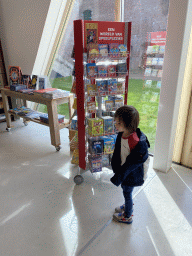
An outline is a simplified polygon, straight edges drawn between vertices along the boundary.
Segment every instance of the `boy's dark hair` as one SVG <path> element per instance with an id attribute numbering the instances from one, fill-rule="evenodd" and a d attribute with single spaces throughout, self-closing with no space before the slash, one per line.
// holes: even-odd
<path id="1" fill-rule="evenodd" d="M 123 122 L 125 126 L 130 132 L 134 132 L 138 128 L 139 122 L 139 114 L 137 110 L 137 109 L 132 106 L 125 105 L 117 109 L 115 113 L 114 118 L 118 118 L 120 122 Z"/>

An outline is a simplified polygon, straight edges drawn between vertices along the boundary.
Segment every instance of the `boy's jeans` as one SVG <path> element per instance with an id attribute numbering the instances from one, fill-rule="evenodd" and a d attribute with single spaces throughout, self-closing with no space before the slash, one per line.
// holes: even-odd
<path id="1" fill-rule="evenodd" d="M 127 217 L 130 217 L 132 215 L 133 209 L 132 210 L 133 206 L 132 194 L 134 187 L 126 186 L 125 185 L 121 185 L 121 186 L 123 190 L 123 194 L 125 199 L 125 215 L 126 213 Z"/>

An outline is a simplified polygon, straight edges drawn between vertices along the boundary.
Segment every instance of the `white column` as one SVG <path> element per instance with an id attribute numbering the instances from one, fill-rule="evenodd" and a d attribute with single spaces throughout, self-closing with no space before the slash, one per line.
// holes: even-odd
<path id="1" fill-rule="evenodd" d="M 192 0 L 170 0 L 170 5 L 169 9 L 168 22 L 167 37 L 164 61 L 162 84 L 160 95 L 159 110 L 158 115 L 155 148 L 153 168 L 162 172 L 166 172 L 170 169 L 172 162 L 174 139 L 175 135 L 178 116 L 180 100 L 181 94 L 188 47 L 190 35 L 192 20 Z"/>

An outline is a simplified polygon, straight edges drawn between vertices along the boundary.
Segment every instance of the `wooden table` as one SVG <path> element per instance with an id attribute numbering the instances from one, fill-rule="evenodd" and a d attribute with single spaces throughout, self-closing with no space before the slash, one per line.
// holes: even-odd
<path id="1" fill-rule="evenodd" d="M 48 124 L 41 121 L 37 118 L 31 119 L 26 118 L 28 117 L 21 117 L 26 121 L 31 121 L 44 125 L 49 126 L 50 129 L 51 143 L 54 147 L 55 146 L 57 151 L 61 150 L 60 149 L 60 134 L 59 130 L 69 126 L 71 120 L 72 114 L 72 106 L 74 97 L 72 93 L 68 96 L 60 98 L 55 99 L 51 99 L 45 98 L 42 95 L 36 94 L 33 95 L 12 91 L 6 88 L 2 88 L 1 91 L 2 96 L 3 100 L 4 109 L 6 117 L 7 127 L 7 131 L 9 131 L 11 127 L 11 115 L 9 112 L 8 96 L 22 99 L 24 101 L 24 105 L 27 106 L 27 101 L 35 102 L 38 103 L 47 105 L 49 123 Z M 59 123 L 58 120 L 57 105 L 63 104 L 64 103 L 68 103 L 69 109 L 69 120 L 68 120 L 63 123 Z"/>

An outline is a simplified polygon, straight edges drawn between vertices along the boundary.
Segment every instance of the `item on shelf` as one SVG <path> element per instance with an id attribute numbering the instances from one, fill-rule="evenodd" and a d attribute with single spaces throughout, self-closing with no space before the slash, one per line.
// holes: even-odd
<path id="1" fill-rule="evenodd" d="M 103 65 L 99 65 L 98 68 L 98 77 L 103 78 L 108 76 L 108 73 L 107 66 Z"/>
<path id="2" fill-rule="evenodd" d="M 151 74 L 151 76 L 156 77 L 157 77 L 158 69 L 152 69 Z"/>
<path id="3" fill-rule="evenodd" d="M 158 65 L 158 58 L 152 58 L 152 62 L 151 65 Z"/>
<path id="4" fill-rule="evenodd" d="M 87 46 L 88 58 L 90 59 L 94 59 L 98 57 L 99 57 L 99 52 L 100 54 L 98 44 L 96 43 L 89 43 Z"/>
<path id="5" fill-rule="evenodd" d="M 145 76 L 150 76 L 151 74 L 152 69 L 150 68 L 146 68 L 145 71 Z"/>
<path id="6" fill-rule="evenodd" d="M 108 91 L 109 95 L 113 95 L 117 93 L 117 79 L 109 79 L 108 82 Z"/>
<path id="7" fill-rule="evenodd" d="M 153 45 L 152 52 L 153 53 L 159 53 L 159 50 L 160 46 L 158 45 Z"/>
<path id="8" fill-rule="evenodd" d="M 125 91 L 124 87 L 124 83 L 118 82 L 117 85 L 117 94 L 123 94 Z"/>
<path id="9" fill-rule="evenodd" d="M 152 80 L 146 80 L 145 83 L 145 87 L 150 88 L 151 88 L 152 84 Z"/>
<path id="10" fill-rule="evenodd" d="M 71 159 L 71 164 L 75 164 L 78 165 L 79 163 L 79 149 L 75 149 L 73 152 L 72 161 Z"/>
<path id="11" fill-rule="evenodd" d="M 102 155 L 102 167 L 110 167 L 110 158 L 109 154 L 104 154 L 106 155 Z"/>
<path id="12" fill-rule="evenodd" d="M 158 89 L 161 88 L 161 81 L 158 81 L 157 83 L 157 87 Z"/>
<path id="13" fill-rule="evenodd" d="M 119 47 L 120 57 L 127 57 L 128 55 L 127 50 L 127 46 L 125 44 L 121 44 L 117 47 Z"/>
<path id="14" fill-rule="evenodd" d="M 163 66 L 164 60 L 164 58 L 158 58 L 158 65 L 159 65 Z"/>
<path id="15" fill-rule="evenodd" d="M 97 75 L 97 67 L 95 63 L 89 63 L 86 65 L 87 69 L 87 77 L 91 78 L 95 78 Z"/>
<path id="16" fill-rule="evenodd" d="M 113 117 L 109 116 L 104 116 L 102 117 L 103 121 L 103 131 L 104 135 L 112 134 L 113 132 L 113 125 L 114 127 L 113 121 Z"/>
<path id="17" fill-rule="evenodd" d="M 91 137 L 93 138 L 89 138 L 88 140 L 89 148 L 89 153 L 91 154 L 95 154 L 95 155 L 99 154 L 103 154 L 104 150 L 104 139 L 103 141 L 102 137 L 99 137 L 98 139 Z"/>
<path id="18" fill-rule="evenodd" d="M 112 137 L 108 136 L 102 136 L 102 138 L 104 142 L 104 154 L 109 154 L 113 153 L 115 144 L 114 143 L 114 139 Z"/>
<path id="19" fill-rule="evenodd" d="M 34 94 L 34 89 L 30 89 L 26 88 L 28 89 L 22 89 L 18 91 L 25 94 Z"/>
<path id="20" fill-rule="evenodd" d="M 42 94 L 42 97 L 50 99 L 53 99 L 65 97 L 69 96 L 69 91 L 59 89 L 53 88 L 46 88 L 48 89 L 36 90 L 34 91 L 35 95 L 37 93 Z"/>
<path id="21" fill-rule="evenodd" d="M 38 79 L 37 75 L 33 75 L 32 78 L 31 85 L 28 87 L 31 89 L 36 89 L 37 81 L 37 77 Z M 40 89 L 40 88 L 39 87 L 39 89 Z"/>
<path id="22" fill-rule="evenodd" d="M 165 52 L 165 45 L 161 46 L 160 46 L 159 50 L 159 54 L 164 54 Z"/>
<path id="23" fill-rule="evenodd" d="M 117 64 L 116 70 L 117 68 L 117 74 L 119 77 L 124 76 L 127 74 L 127 63 L 121 63 Z"/>
<path id="24" fill-rule="evenodd" d="M 152 64 L 152 59 L 154 58 L 148 57 L 147 57 L 146 61 L 146 65 L 151 66 Z"/>
<path id="25" fill-rule="evenodd" d="M 48 124 L 49 123 L 48 114 L 44 113 L 40 113 L 39 116 L 40 120 L 43 122 Z M 64 121 L 65 116 L 63 115 L 58 114 L 58 121 L 59 123 L 63 123 Z"/>
<path id="26" fill-rule="evenodd" d="M 147 49 L 146 54 L 152 54 L 153 52 L 153 46 L 148 46 Z"/>
<path id="27" fill-rule="evenodd" d="M 9 74 L 9 83 L 10 85 L 17 84 L 21 84 L 22 72 L 20 67 L 18 66 L 8 66 Z"/>
<path id="28" fill-rule="evenodd" d="M 163 72 L 163 70 L 158 70 L 157 78 L 158 77 L 160 77 L 161 79 Z"/>
<path id="29" fill-rule="evenodd" d="M 71 129 L 75 130 L 79 130 L 78 129 L 77 116 L 74 116 L 71 121 Z"/>
<path id="30" fill-rule="evenodd" d="M 110 65 L 107 67 L 108 75 L 110 77 L 116 77 L 116 65 Z"/>
<path id="31" fill-rule="evenodd" d="M 111 139 L 112 137 L 114 141 L 114 145 L 115 145 L 117 137 L 117 134 L 110 135 Z"/>
<path id="32" fill-rule="evenodd" d="M 119 57 L 119 44 L 117 43 L 110 43 L 109 46 L 109 53 L 111 58 L 114 58 Z"/>
<path id="33" fill-rule="evenodd" d="M 90 113 L 95 113 L 96 111 L 96 102 L 94 101 L 91 101 L 87 102 L 87 112 Z"/>
<path id="34" fill-rule="evenodd" d="M 117 109 L 122 106 L 124 105 L 123 100 L 124 99 L 115 99 L 115 109 Z"/>
<path id="35" fill-rule="evenodd" d="M 90 118 L 86 119 L 88 120 L 88 132 L 89 136 L 102 136 L 103 134 L 103 120 L 100 118 Z"/>
<path id="36" fill-rule="evenodd" d="M 105 107 L 106 111 L 110 111 L 113 110 L 114 106 L 114 102 L 111 100 L 106 100 L 105 103 Z"/>
<path id="37" fill-rule="evenodd" d="M 97 88 L 96 84 L 88 84 L 87 86 L 87 90 L 88 96 L 96 96 L 97 94 Z"/>
<path id="38" fill-rule="evenodd" d="M 108 85 L 107 80 L 100 80 L 96 81 L 96 82 L 98 94 L 98 96 L 105 96 L 108 92 Z"/>
<path id="39" fill-rule="evenodd" d="M 102 170 L 102 157 L 100 156 L 93 156 L 89 155 L 89 162 L 90 170 L 92 173 L 97 172 L 101 172 Z"/>
<path id="40" fill-rule="evenodd" d="M 22 75 L 22 83 L 21 81 L 22 84 L 27 86 L 27 88 L 30 88 L 31 83 L 31 79 L 30 75 Z"/>
<path id="41" fill-rule="evenodd" d="M 99 51 L 99 53 L 101 57 L 107 57 L 108 55 L 108 44 L 100 44 L 98 45 Z"/>
<path id="42" fill-rule="evenodd" d="M 24 89 L 28 88 L 27 87 L 26 85 L 20 84 L 11 84 L 10 86 L 10 90 L 13 91 L 18 91 Z"/>

